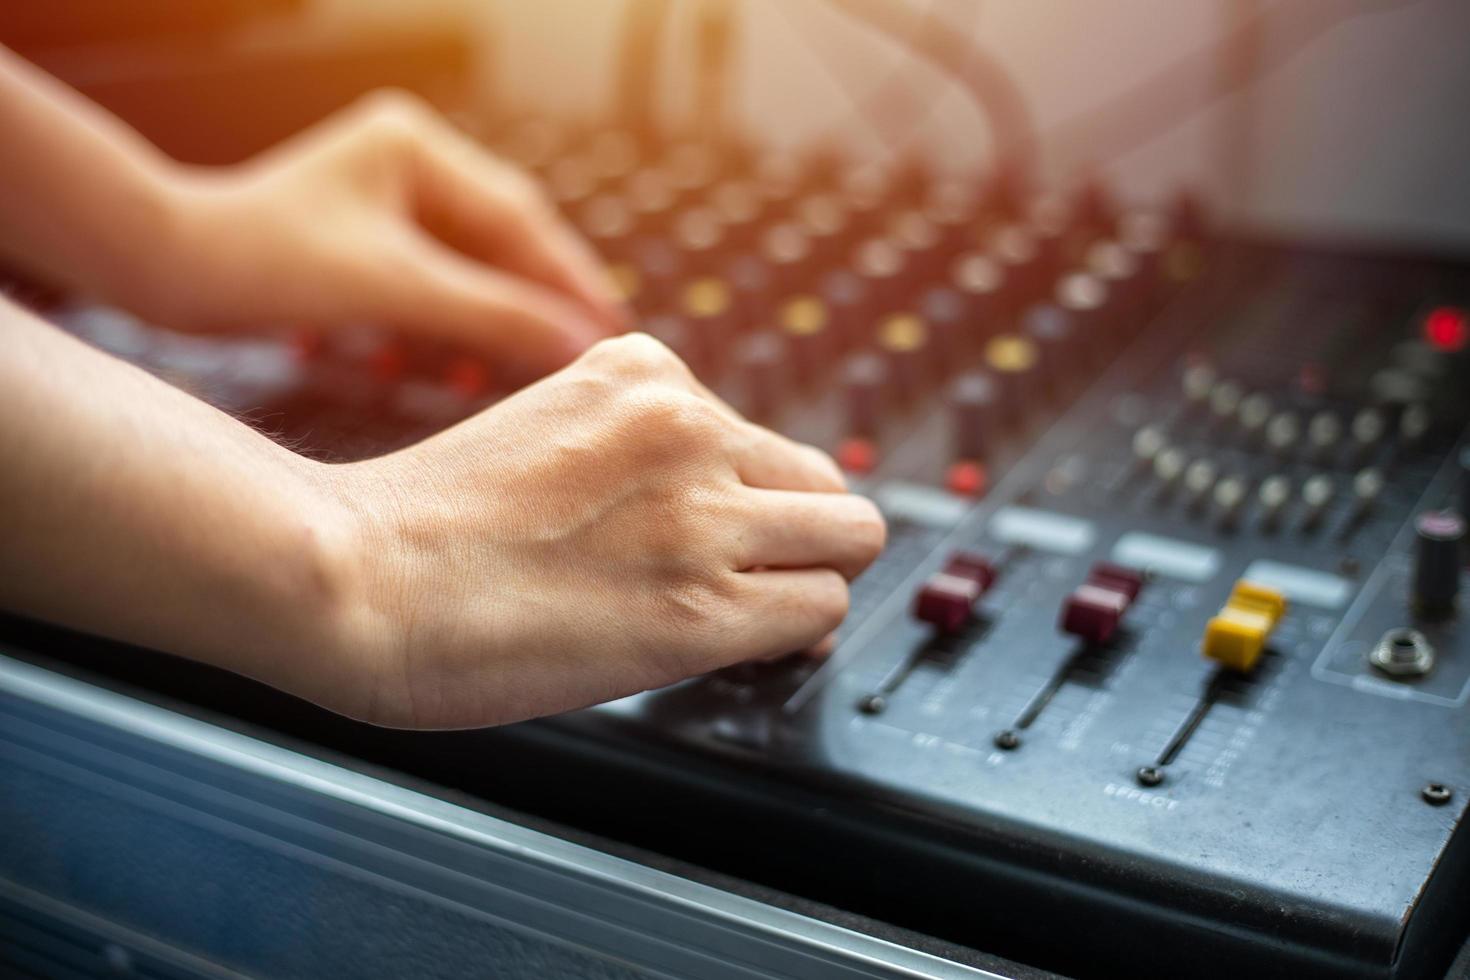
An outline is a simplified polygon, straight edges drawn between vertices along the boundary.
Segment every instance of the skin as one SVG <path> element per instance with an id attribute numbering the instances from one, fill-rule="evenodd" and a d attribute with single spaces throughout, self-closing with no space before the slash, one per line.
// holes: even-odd
<path id="1" fill-rule="evenodd" d="M 127 307 L 153 322 L 200 332 L 287 321 L 332 329 L 367 320 L 482 347 L 509 370 L 545 377 L 495 406 L 415 446 L 369 461 L 334 466 L 303 459 L 197 399 L 0 302 L 0 604 L 7 609 L 214 663 L 376 724 L 420 728 L 481 727 L 584 706 L 738 662 L 824 646 L 847 610 L 848 585 L 883 545 L 884 523 L 870 502 L 850 494 L 828 456 L 745 421 L 713 395 L 657 340 L 629 333 L 594 259 L 529 181 L 402 95 L 375 96 L 241 166 L 201 171 L 169 161 L 116 120 L 0 50 L 0 119 L 11 149 L 0 157 L 0 257 L 68 290 Z"/>

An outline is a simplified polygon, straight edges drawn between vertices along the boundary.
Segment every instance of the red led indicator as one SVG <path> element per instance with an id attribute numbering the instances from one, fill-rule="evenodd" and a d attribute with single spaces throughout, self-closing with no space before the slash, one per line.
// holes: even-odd
<path id="1" fill-rule="evenodd" d="M 852 438 L 843 441 L 837 451 L 837 461 L 840 467 L 847 472 L 859 475 L 864 475 L 872 471 L 877 462 L 877 452 L 872 442 L 859 438 Z"/>
<path id="2" fill-rule="evenodd" d="M 958 495 L 972 497 L 980 497 L 984 495 L 988 483 L 986 471 L 982 465 L 974 461 L 960 460 L 951 465 L 946 476 L 946 484 L 949 490 Z"/>
<path id="3" fill-rule="evenodd" d="M 475 399 L 485 392 L 489 384 L 489 373 L 483 362 L 470 357 L 458 357 L 451 361 L 444 369 L 444 380 L 448 387 L 467 400 Z"/>
<path id="4" fill-rule="evenodd" d="M 1424 319 L 1423 329 L 1426 341 L 1436 349 L 1446 352 L 1457 352 L 1464 349 L 1470 338 L 1470 322 L 1464 309 L 1446 306 L 1437 308 L 1429 312 Z"/>

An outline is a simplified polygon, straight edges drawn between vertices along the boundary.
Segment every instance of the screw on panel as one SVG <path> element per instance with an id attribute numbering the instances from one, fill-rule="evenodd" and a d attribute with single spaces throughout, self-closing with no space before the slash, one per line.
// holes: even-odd
<path id="1" fill-rule="evenodd" d="M 1136 775 L 1137 780 L 1142 786 L 1151 787 L 1160 785 L 1165 780 L 1165 773 L 1162 768 L 1154 766 L 1143 766 L 1138 769 Z"/>
<path id="2" fill-rule="evenodd" d="M 875 715 L 880 713 L 886 708 L 886 700 L 881 694 L 871 694 L 862 698 L 858 704 L 858 708 L 863 714 Z"/>
<path id="3" fill-rule="evenodd" d="M 999 748 L 1005 750 L 1013 750 L 1017 748 L 1021 745 L 1021 738 L 1018 732 L 1012 729 L 1006 729 L 997 733 L 994 739 L 994 744 Z"/>
<path id="4" fill-rule="evenodd" d="M 1425 802 L 1434 806 L 1440 806 L 1449 802 L 1453 796 L 1453 791 L 1445 784 L 1432 782 L 1426 785 L 1421 791 L 1421 795 Z"/>

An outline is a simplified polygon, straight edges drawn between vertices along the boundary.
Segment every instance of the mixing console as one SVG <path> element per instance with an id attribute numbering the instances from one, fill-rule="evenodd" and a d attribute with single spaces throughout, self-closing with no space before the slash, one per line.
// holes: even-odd
<path id="1" fill-rule="evenodd" d="M 1470 916 L 1470 832 L 1460 827 L 1470 795 L 1470 635 L 1464 619 L 1470 479 L 1467 267 L 1449 262 L 1356 255 L 1212 237 L 1189 197 L 1149 210 L 1120 209 L 1098 186 L 1031 196 L 1010 176 L 982 180 L 684 144 L 653 154 L 616 131 L 573 137 L 534 123 L 504 133 L 499 146 L 532 168 L 602 253 L 640 320 L 741 411 L 833 453 L 890 520 L 888 550 L 854 586 L 852 609 L 831 659 L 742 666 L 557 719 L 487 734 L 353 736 L 342 744 L 489 796 L 540 809 L 826 900 L 1059 970 L 1082 972 L 1416 976 L 1443 969 Z M 492 402 L 494 368 L 458 351 L 414 346 L 381 332 L 226 341 L 169 336 L 102 309 L 59 310 L 58 321 L 248 417 L 305 452 L 337 460 L 388 451 Z M 544 766 L 484 765 L 508 745 Z"/>

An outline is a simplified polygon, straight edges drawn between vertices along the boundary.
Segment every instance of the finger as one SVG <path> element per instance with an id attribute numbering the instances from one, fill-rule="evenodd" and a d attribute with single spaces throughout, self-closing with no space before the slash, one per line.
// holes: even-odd
<path id="1" fill-rule="evenodd" d="M 428 239 L 407 242 L 396 251 L 397 267 L 392 275 L 378 277 L 369 303 L 377 308 L 364 310 L 365 316 L 481 349 L 494 356 L 507 375 L 531 378 L 566 365 L 604 334 L 579 306 L 540 285 L 482 266 Z"/>
<path id="2" fill-rule="evenodd" d="M 743 527 L 735 560 L 740 571 L 759 567 L 796 569 L 822 567 L 838 571 L 847 581 L 856 577 L 876 558 L 884 543 L 886 531 L 880 512 L 870 500 L 853 494 L 771 490 L 750 490 L 749 495 L 750 514 Z"/>
<path id="3" fill-rule="evenodd" d="M 726 652 L 725 663 L 754 659 L 770 659 L 811 648 L 835 630 L 847 613 L 849 601 L 847 582 L 831 569 L 805 569 L 801 570 L 765 570 L 740 574 L 737 595 L 740 612 L 731 634 L 736 640 Z"/>
<path id="4" fill-rule="evenodd" d="M 736 440 L 734 461 L 739 478 L 749 487 L 778 490 L 792 490 L 839 493 L 847 489 L 846 482 L 839 467 L 827 454 L 814 447 L 797 442 L 763 427 L 742 421 Z"/>
<path id="5" fill-rule="evenodd" d="M 812 659 L 826 659 L 835 651 L 838 639 L 837 634 L 833 631 L 804 652 Z"/>
<path id="6" fill-rule="evenodd" d="M 437 122 L 415 146 L 413 188 L 418 212 L 428 228 L 468 254 L 535 281 L 582 304 L 608 333 L 627 329 L 627 315 L 595 254 L 545 199 L 535 183 L 513 167 L 493 156 L 448 126 Z"/>

